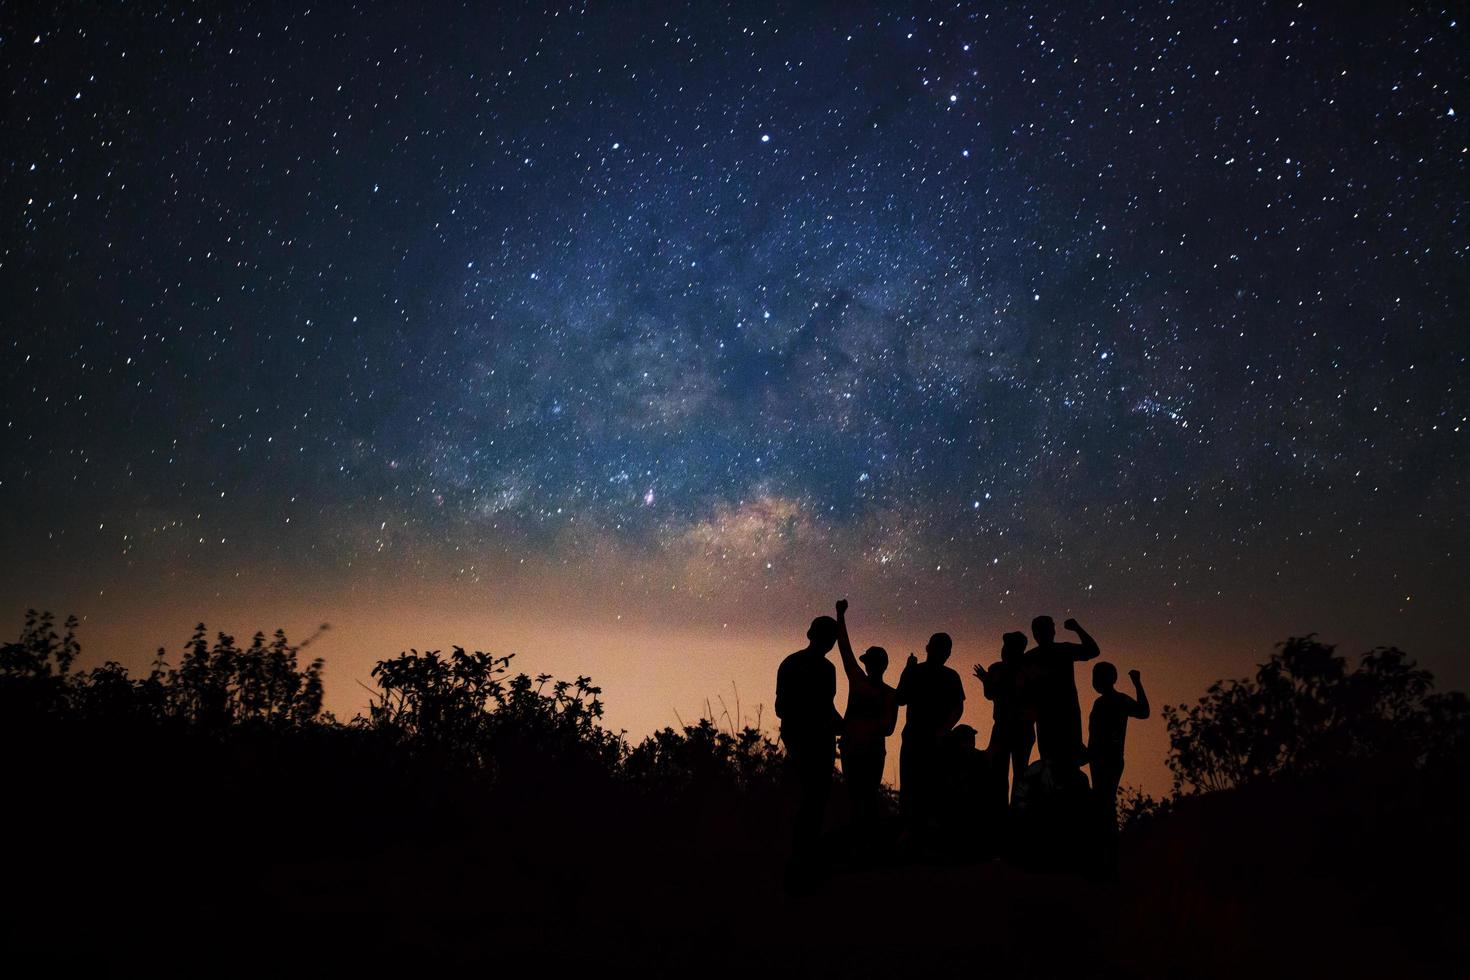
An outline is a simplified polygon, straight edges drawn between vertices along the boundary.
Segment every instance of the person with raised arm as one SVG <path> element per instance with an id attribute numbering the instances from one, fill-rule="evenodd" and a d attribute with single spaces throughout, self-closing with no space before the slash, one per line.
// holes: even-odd
<path id="1" fill-rule="evenodd" d="M 840 744 L 843 778 L 848 792 L 853 825 L 861 837 L 871 837 L 879 822 L 882 777 L 886 760 L 886 738 L 895 731 L 898 708 L 897 691 L 882 679 L 890 658 L 882 646 L 869 646 L 860 658 L 854 656 L 845 617 L 849 601 L 843 599 L 836 602 L 837 643 L 848 684 L 848 698 Z"/>
<path id="2" fill-rule="evenodd" d="M 1092 686 L 1099 695 L 1092 707 L 1089 719 L 1088 753 L 1094 794 L 1101 818 L 1109 829 L 1116 829 L 1116 799 L 1124 764 L 1124 749 L 1128 718 L 1147 719 L 1150 714 L 1150 706 L 1137 669 L 1128 671 L 1137 698 L 1131 697 L 1115 689 L 1118 673 L 1112 662 L 1098 662 L 1093 669 Z"/>
<path id="3" fill-rule="evenodd" d="M 1079 770 L 1086 760 L 1086 750 L 1083 746 L 1080 707 L 1075 681 L 1074 664 L 1098 658 L 1100 651 L 1097 642 L 1072 618 L 1065 620 L 1064 627 L 1076 635 L 1080 642 L 1056 642 L 1055 625 L 1050 615 L 1033 618 L 1032 633 L 1036 646 L 1026 654 L 1036 709 L 1036 736 L 1039 757 L 1058 766 Z"/>

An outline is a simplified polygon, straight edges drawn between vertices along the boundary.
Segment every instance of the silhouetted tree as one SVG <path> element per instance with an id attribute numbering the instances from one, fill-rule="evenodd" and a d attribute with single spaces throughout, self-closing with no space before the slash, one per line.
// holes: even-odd
<path id="1" fill-rule="evenodd" d="M 1177 791 L 1219 790 L 1271 779 L 1308 777 L 1367 762 L 1408 768 L 1437 765 L 1456 754 L 1464 758 L 1469 711 L 1462 694 L 1430 694 L 1434 677 L 1397 648 L 1381 647 L 1364 654 L 1356 669 L 1314 634 L 1286 640 L 1252 678 L 1215 682 L 1196 705 L 1164 708 L 1170 743 L 1169 764 Z"/>
<path id="2" fill-rule="evenodd" d="M 406 744 L 432 751 L 471 767 L 485 766 L 487 728 L 491 707 L 504 693 L 503 679 L 512 656 L 497 657 L 480 651 L 469 653 L 459 646 L 446 658 L 437 649 L 420 653 L 414 649 L 378 663 L 371 672 L 380 690 L 369 707 L 369 725 Z"/>
<path id="3" fill-rule="evenodd" d="M 46 677 L 65 678 L 80 649 L 80 644 L 76 641 L 75 632 L 78 622 L 75 616 L 69 616 L 64 622 L 65 634 L 57 635 L 53 613 L 27 609 L 20 637 L 17 641 L 0 646 L 0 676 L 13 677 Z"/>
<path id="4" fill-rule="evenodd" d="M 162 689 L 166 711 L 207 727 L 219 728 L 235 724 L 299 725 L 315 719 L 321 710 L 323 690 L 321 680 L 323 661 L 318 658 L 302 669 L 298 662 L 298 647 L 289 644 L 283 631 L 278 629 L 268 644 L 264 633 L 256 632 L 249 647 L 241 649 L 230 635 L 220 632 L 211 648 L 204 623 L 197 626 L 178 669 L 169 669 L 160 650 L 150 681 Z"/>
<path id="5" fill-rule="evenodd" d="M 481 770 L 523 770 L 530 761 L 584 762 L 612 772 L 621 761 L 625 745 L 620 734 L 602 729 L 601 689 L 583 675 L 572 681 L 557 680 L 547 674 L 506 676 L 513 655 L 498 656 L 456 647 L 447 658 L 438 651 L 411 651 L 378 663 L 371 673 L 381 689 L 369 710 L 368 725 L 391 736 L 411 751 L 430 754 L 459 766 Z"/>

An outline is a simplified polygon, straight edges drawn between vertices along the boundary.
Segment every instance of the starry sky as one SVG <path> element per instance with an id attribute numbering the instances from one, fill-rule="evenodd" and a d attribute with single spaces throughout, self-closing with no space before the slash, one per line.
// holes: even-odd
<path id="1" fill-rule="evenodd" d="M 1461 616 L 1467 575 L 1470 183 L 1470 50 L 1453 4 L 1193 3 L 253 4 L 16 5 L 0 19 L 0 609 L 17 629 L 28 605 L 79 614 L 87 660 L 145 664 L 159 644 L 179 648 L 197 619 L 242 635 L 283 624 L 300 637 L 325 620 L 330 706 L 350 716 L 373 661 L 409 646 L 515 651 L 523 668 L 590 674 L 604 686 L 611 722 L 635 735 L 704 712 L 769 723 L 775 666 L 837 596 L 850 597 L 855 643 L 884 643 L 897 661 L 936 628 L 955 634 L 955 667 L 996 659 L 1001 635 L 1042 612 L 1081 619 L 1120 668 L 1141 667 L 1155 703 L 1194 700 L 1214 678 L 1244 674 L 1286 636 L 1314 631 L 1351 653 L 1397 643 L 1455 687 L 1470 680 Z M 1129 783 L 1165 788 L 1162 722 L 1136 723 Z M 989 727 L 972 679 L 966 721 Z"/>

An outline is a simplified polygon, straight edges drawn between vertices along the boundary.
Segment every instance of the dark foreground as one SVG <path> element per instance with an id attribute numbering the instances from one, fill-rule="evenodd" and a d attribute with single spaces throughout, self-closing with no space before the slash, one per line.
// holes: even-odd
<path id="1" fill-rule="evenodd" d="M 264 798 L 250 782 L 199 768 L 192 783 L 165 768 L 141 776 L 121 757 L 86 765 L 44 794 L 33 770 L 29 793 L 7 804 L 4 940 L 8 962 L 36 967 L 293 974 L 347 968 L 432 975 L 514 968 L 558 975 L 616 969 L 651 975 L 903 976 L 918 972 L 1031 977 L 1444 976 L 1466 962 L 1465 842 L 1434 793 L 1413 782 L 1264 788 L 1186 800 L 1172 813 L 1124 836 L 1121 883 L 1100 885 L 1072 875 L 1030 873 L 996 862 L 952 866 L 895 863 L 833 874 L 807 895 L 789 898 L 781 888 L 781 811 L 775 798 L 691 793 L 664 801 L 608 784 L 590 797 L 553 778 L 476 798 L 447 799 L 345 770 L 315 773 L 300 758 L 264 779 L 278 795 Z M 235 749 L 238 764 L 260 773 L 263 759 Z"/>
<path id="2" fill-rule="evenodd" d="M 797 897 L 785 891 L 784 859 L 791 828 L 781 748 L 755 728 L 724 731 L 708 720 L 632 744 L 600 727 L 599 690 L 585 677 L 569 683 L 508 674 L 508 657 L 405 653 L 373 670 L 380 692 L 367 715 L 343 722 L 321 713 L 320 660 L 303 667 L 282 633 L 242 648 L 222 633 L 212 647 L 200 625 L 179 663 L 133 679 L 115 665 L 71 673 L 78 646 L 44 615 L 29 614 L 20 642 L 0 646 L 0 958 L 9 975 L 232 974 L 287 976 L 356 970 L 370 975 L 523 974 L 894 977 L 950 974 L 1007 977 L 1442 977 L 1468 974 L 1470 705 L 1461 695 L 1427 695 L 1433 679 L 1392 650 L 1369 653 L 1355 672 L 1319 644 L 1288 643 L 1249 683 L 1215 686 L 1170 737 L 1180 764 L 1285 758 L 1294 764 L 1255 768 L 1236 789 L 1179 798 L 1169 810 L 1136 811 L 1121 840 L 1116 884 L 1021 867 L 1064 846 L 1035 847 L 1037 818 L 987 839 L 1012 842 L 1008 862 L 900 861 L 890 854 L 854 861 L 840 786 L 828 811 L 827 873 Z"/>

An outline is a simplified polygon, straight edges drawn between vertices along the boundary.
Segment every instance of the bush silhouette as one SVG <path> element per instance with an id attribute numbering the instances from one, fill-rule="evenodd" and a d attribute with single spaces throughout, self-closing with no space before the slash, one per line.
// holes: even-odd
<path id="1" fill-rule="evenodd" d="M 1222 790 L 1271 780 L 1300 779 L 1366 766 L 1463 771 L 1470 741 L 1470 704 L 1460 692 L 1432 693 L 1434 678 L 1395 647 L 1381 647 L 1364 654 L 1355 669 L 1314 634 L 1285 640 L 1251 678 L 1215 682 L 1195 706 L 1166 706 L 1163 710 L 1170 742 L 1168 762 L 1177 792 Z"/>
<path id="2" fill-rule="evenodd" d="M 171 720 L 218 731 L 234 726 L 296 727 L 314 722 L 321 713 L 323 693 L 321 658 L 301 668 L 298 660 L 299 646 L 292 645 L 279 629 L 269 641 L 263 633 L 255 634 L 249 647 L 238 648 L 233 637 L 220 632 L 211 647 L 203 623 L 196 627 L 177 670 L 168 666 L 161 648 L 149 676 L 140 680 L 131 679 L 125 667 L 110 661 L 92 670 L 74 673 L 70 670 L 81 649 L 75 635 L 77 620 L 69 616 L 64 625 L 65 633 L 57 635 L 52 614 L 29 610 L 19 639 L 0 648 L 0 695 L 7 709 L 23 716 L 41 714 L 78 721 Z"/>
<path id="3" fill-rule="evenodd" d="M 247 648 L 238 648 L 233 637 L 221 631 L 210 646 L 205 626 L 198 624 L 177 670 L 166 665 L 162 648 L 149 678 L 142 682 L 144 692 L 159 691 L 163 710 L 172 717 L 183 718 L 207 728 L 221 729 L 233 725 L 298 726 L 313 723 L 321 712 L 323 692 L 321 676 L 323 662 L 319 657 L 303 668 L 298 663 L 298 647 L 290 644 L 282 630 L 277 630 L 270 641 L 258 631 Z"/>
<path id="4" fill-rule="evenodd" d="M 448 658 L 436 650 L 421 654 L 415 649 L 378 663 L 371 672 L 380 689 L 369 708 L 368 724 L 404 747 L 437 753 L 464 766 L 477 769 L 489 764 L 486 744 L 490 706 L 504 693 L 503 678 L 511 657 L 497 657 L 478 651 L 468 653 L 457 646 Z"/>
<path id="5" fill-rule="evenodd" d="M 391 739 L 404 751 L 482 775 L 503 778 L 525 778 L 539 765 L 579 766 L 611 774 L 621 762 L 625 747 L 621 734 L 606 731 L 599 725 L 603 712 L 599 688 L 583 675 L 570 682 L 522 673 L 506 678 L 513 655 L 498 656 L 456 647 L 450 655 L 412 650 L 378 663 L 371 672 L 380 689 L 369 709 L 367 725 Z"/>
<path id="6" fill-rule="evenodd" d="M 90 671 L 72 672 L 81 649 L 73 617 L 58 632 L 53 614 L 30 610 L 18 640 L 0 647 L 0 709 L 9 727 L 22 728 L 42 721 L 78 729 L 187 730 L 191 737 L 239 738 L 252 731 L 326 738 L 385 765 L 457 771 L 470 780 L 520 782 L 569 773 L 672 791 L 720 785 L 736 791 L 773 787 L 779 779 L 781 749 L 756 726 L 724 732 L 709 717 L 679 731 L 667 728 L 630 747 L 623 733 L 603 729 L 601 691 L 586 675 L 567 682 L 548 675 L 509 674 L 513 657 L 453 647 L 451 652 L 410 650 L 377 663 L 370 673 L 376 684 L 367 714 L 344 724 L 323 711 L 322 659 L 301 664 L 300 649 L 279 629 L 269 638 L 259 631 L 244 648 L 222 631 L 211 640 L 204 624 L 197 625 L 174 668 L 161 647 L 147 676 L 133 679 L 122 665 L 110 661 Z"/>
<path id="7" fill-rule="evenodd" d="M 647 737 L 629 752 L 625 761 L 625 771 L 629 777 L 640 784 L 674 788 L 682 788 L 720 784 L 747 791 L 772 788 L 779 781 L 783 756 L 778 745 L 757 728 L 747 725 L 736 731 L 723 731 L 708 717 L 678 731 L 667 727 Z"/>

